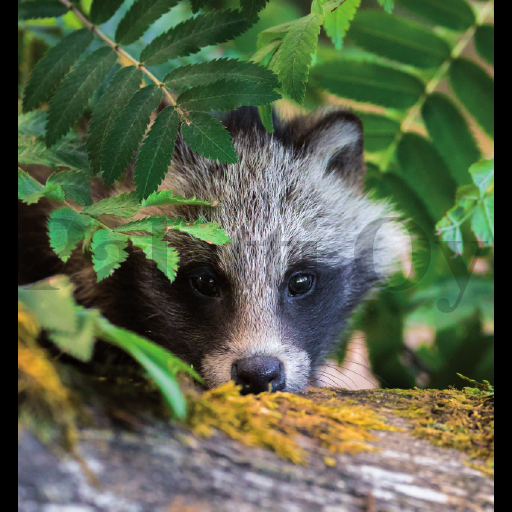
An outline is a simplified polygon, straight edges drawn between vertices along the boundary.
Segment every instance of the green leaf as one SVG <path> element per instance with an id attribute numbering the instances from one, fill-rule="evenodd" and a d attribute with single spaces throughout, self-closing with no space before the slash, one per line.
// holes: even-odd
<path id="1" fill-rule="evenodd" d="M 57 172 L 50 175 L 47 181 L 47 184 L 52 183 L 60 185 L 64 193 L 66 198 L 71 200 L 82 206 L 92 205 L 91 188 L 89 176 L 84 171 L 65 171 L 63 172 Z"/>
<path id="2" fill-rule="evenodd" d="M 82 213 L 95 217 L 102 215 L 115 215 L 126 218 L 134 216 L 140 210 L 141 206 L 135 193 L 131 192 L 132 193 L 124 193 L 119 195 L 106 198 L 89 206 L 83 208 Z"/>
<path id="3" fill-rule="evenodd" d="M 50 245 L 59 258 L 65 262 L 69 259 L 73 250 L 77 247 L 78 243 L 86 237 L 90 228 L 94 227 L 96 223 L 92 218 L 65 207 L 60 209 L 54 210 L 50 215 L 48 221 L 48 233 L 50 241 Z"/>
<path id="4" fill-rule="evenodd" d="M 420 25 L 377 10 L 366 9 L 358 12 L 350 27 L 347 37 L 366 50 L 387 58 L 422 68 L 430 68 L 439 67 L 444 61 L 450 57 L 450 47 L 447 42 L 442 39 L 429 29 L 424 28 Z"/>
<path id="5" fill-rule="evenodd" d="M 264 9 L 269 0 L 240 0 L 240 5 L 243 12 L 245 16 L 249 19 L 256 16 L 260 11 Z"/>
<path id="6" fill-rule="evenodd" d="M 178 3 L 179 0 L 136 0 L 131 6 L 119 23 L 115 35 L 115 42 L 122 45 L 128 45 L 138 40 L 150 26 L 154 22 Z"/>
<path id="7" fill-rule="evenodd" d="M 449 74 L 450 83 L 457 97 L 484 130 L 492 137 L 494 137 L 494 82 L 483 69 L 473 62 L 462 58 L 458 58 L 453 61 L 450 67 Z"/>
<path id="8" fill-rule="evenodd" d="M 130 99 L 128 103 L 119 114 L 105 140 L 104 149 L 101 160 L 101 167 L 103 171 L 103 177 L 106 185 L 110 185 L 121 176 L 126 167 L 133 159 L 134 153 L 138 148 L 150 119 L 151 113 L 159 106 L 162 96 L 162 90 L 155 85 L 148 85 L 134 94 Z"/>
<path id="9" fill-rule="evenodd" d="M 187 117 L 185 122 L 181 128 L 181 132 L 188 146 L 194 151 L 208 158 L 227 163 L 237 163 L 237 157 L 231 140 L 231 136 L 227 130 L 219 120 L 206 113 L 200 112 L 191 112 Z"/>
<path id="10" fill-rule="evenodd" d="M 360 6 L 361 0 L 347 0 L 335 10 L 327 14 L 324 21 L 324 28 L 327 34 L 331 39 L 337 50 L 342 49 L 343 39 L 355 15 L 357 10 Z"/>
<path id="11" fill-rule="evenodd" d="M 491 196 L 485 197 L 479 201 L 476 207 L 471 220 L 471 227 L 476 237 L 486 246 L 494 246 L 494 195 Z"/>
<path id="12" fill-rule="evenodd" d="M 272 118 L 272 108 L 270 104 L 266 104 L 268 105 L 258 106 L 258 110 L 262 124 L 269 133 L 273 133 L 274 131 L 273 123 Z"/>
<path id="13" fill-rule="evenodd" d="M 152 194 L 141 202 L 141 207 L 159 206 L 168 205 L 197 205 L 216 206 L 211 202 L 195 198 L 195 196 L 191 198 L 185 198 L 180 195 L 173 195 L 172 190 L 164 190 L 160 191 L 157 191 Z"/>
<path id="14" fill-rule="evenodd" d="M 276 39 L 282 39 L 289 31 L 295 24 L 297 20 L 289 21 L 282 24 L 270 27 L 262 31 L 258 34 L 257 42 L 257 46 L 258 50 L 260 50 L 271 43 Z"/>
<path id="15" fill-rule="evenodd" d="M 187 112 L 208 112 L 212 110 L 224 111 L 233 110 L 238 107 L 243 105 L 248 106 L 256 106 L 273 102 L 281 97 L 278 93 L 266 87 L 262 87 L 260 84 L 248 82 L 242 85 L 232 80 L 219 80 L 210 84 L 200 85 L 186 90 L 177 97 L 176 104 L 183 110 Z"/>
<path id="16" fill-rule="evenodd" d="M 280 46 L 282 42 L 282 39 L 276 39 L 271 42 L 257 51 L 251 58 L 252 61 L 257 62 L 261 62 L 270 54 L 273 56 Z"/>
<path id="17" fill-rule="evenodd" d="M 139 60 L 150 66 L 161 64 L 169 60 L 196 53 L 203 47 L 224 42 L 234 38 L 247 30 L 255 23 L 256 19 L 247 20 L 244 14 L 235 10 L 226 10 L 224 11 L 213 11 L 184 21 L 157 37 L 143 49 Z"/>
<path id="18" fill-rule="evenodd" d="M 446 27 L 455 30 L 462 31 L 466 30 L 475 23 L 475 16 L 471 7 L 465 0 L 398 0 L 399 4 L 434 24 Z"/>
<path id="19" fill-rule="evenodd" d="M 92 257 L 94 270 L 96 271 L 98 282 L 113 274 L 114 270 L 120 267 L 121 263 L 127 259 L 128 255 L 126 248 L 129 240 L 128 236 L 114 232 L 108 229 L 100 229 L 94 233 L 91 246 L 93 253 Z"/>
<path id="20" fill-rule="evenodd" d="M 439 220 L 453 204 L 455 195 L 456 185 L 443 161 L 431 143 L 419 135 L 412 133 L 406 133 L 400 142 L 397 151 L 397 156 L 400 167 L 400 175 L 424 202 L 435 220 Z"/>
<path id="21" fill-rule="evenodd" d="M 118 232 L 124 232 L 145 231 L 157 236 L 163 237 L 165 233 L 165 227 L 167 219 L 165 216 L 152 215 L 148 217 L 127 223 L 121 226 L 114 228 L 113 231 Z"/>
<path id="22" fill-rule="evenodd" d="M 228 59 L 216 59 L 206 62 L 175 68 L 164 78 L 164 82 L 168 88 L 177 91 L 181 91 L 188 87 L 192 87 L 216 81 L 221 79 L 236 80 L 243 82 L 248 82 L 257 83 L 270 89 L 278 88 L 280 85 L 276 75 L 264 67 L 251 62 L 245 62 L 234 59 Z"/>
<path id="23" fill-rule="evenodd" d="M 211 0 L 191 0 L 191 3 L 192 11 L 194 14 L 196 13 L 202 8 L 208 4 Z"/>
<path id="24" fill-rule="evenodd" d="M 92 114 L 86 145 L 89 154 L 93 169 L 97 172 L 100 170 L 101 158 L 107 136 L 112 128 L 117 117 L 130 98 L 138 91 L 142 80 L 142 72 L 133 66 L 130 66 L 120 69 L 110 82 L 104 93 L 99 100 L 97 105 Z"/>
<path id="25" fill-rule="evenodd" d="M 469 168 L 469 172 L 474 183 L 478 188 L 480 192 L 481 198 L 485 195 L 488 190 L 490 186 L 494 184 L 494 159 L 482 159 L 474 164 Z"/>
<path id="26" fill-rule="evenodd" d="M 67 13 L 69 9 L 57 0 L 39 0 L 37 1 L 28 1 L 18 2 L 18 19 L 26 20 L 29 19 L 48 18 L 59 17 Z"/>
<path id="27" fill-rule="evenodd" d="M 27 204 L 37 203 L 40 199 L 44 197 L 54 201 L 61 202 L 65 200 L 65 195 L 63 190 L 59 184 L 48 182 L 43 186 L 29 175 L 29 174 L 21 169 L 18 169 L 18 198 Z"/>
<path id="28" fill-rule="evenodd" d="M 485 24 L 477 27 L 474 37 L 475 46 L 478 53 L 482 58 L 492 65 L 494 65 L 494 26 L 489 24 Z"/>
<path id="29" fill-rule="evenodd" d="M 98 25 L 102 24 L 106 22 L 112 17 L 122 4 L 124 0 L 93 0 L 90 12 L 90 19 L 93 24 Z"/>
<path id="30" fill-rule="evenodd" d="M 55 90 L 76 60 L 85 50 L 89 46 L 93 39 L 93 33 L 85 28 L 72 32 L 48 50 L 44 57 L 39 60 L 35 66 L 25 89 L 23 104 L 23 111 L 27 112 L 36 108 L 42 103 L 47 102 L 53 95 Z"/>
<path id="31" fill-rule="evenodd" d="M 147 136 L 144 141 L 139 153 L 135 169 L 134 181 L 136 186 L 136 192 L 140 202 L 155 192 L 167 173 L 173 155 L 175 142 L 178 133 L 179 125 L 179 120 L 178 115 L 175 111 L 173 106 L 168 106 L 159 113 Z"/>
<path id="32" fill-rule="evenodd" d="M 222 245 L 231 241 L 231 240 L 224 230 L 220 229 L 218 223 L 210 222 L 206 222 L 202 219 L 198 219 L 197 221 L 188 222 L 181 218 L 177 219 L 168 219 L 167 224 L 167 230 L 174 230 L 191 235 L 210 244 L 218 245 Z"/>
<path id="33" fill-rule="evenodd" d="M 416 77 L 393 68 L 370 62 L 360 62 L 352 60 L 341 60 L 334 63 L 327 63 L 314 67 L 312 71 L 317 85 L 336 95 L 362 102 L 366 102 L 396 109 L 406 109 L 414 105 L 423 93 L 424 85 L 421 80 Z"/>
<path id="34" fill-rule="evenodd" d="M 428 96 L 422 108 L 422 115 L 429 134 L 437 150 L 450 169 L 452 175 L 460 186 L 471 183 L 471 179 L 467 170 L 471 164 L 480 158 L 480 152 L 464 118 L 446 95 L 435 93 Z"/>
<path id="35" fill-rule="evenodd" d="M 47 147 L 50 147 L 69 131 L 78 120 L 87 106 L 89 100 L 94 92 L 101 84 L 117 60 L 117 54 L 111 48 L 102 47 L 80 61 L 73 71 L 68 74 L 59 86 L 49 105 L 46 141 Z"/>
<path id="36" fill-rule="evenodd" d="M 384 9 L 387 13 L 391 13 L 394 7 L 394 0 L 378 0 L 379 3 Z"/>
<path id="37" fill-rule="evenodd" d="M 47 121 L 47 113 L 43 111 L 38 110 L 23 114 L 18 114 L 18 137 L 27 136 L 35 137 L 43 135 L 45 131 L 45 125 Z"/>
<path id="38" fill-rule="evenodd" d="M 95 335 L 95 329 L 96 323 L 100 316 L 99 311 L 92 309 L 88 310 L 79 308 L 75 305 L 75 314 L 77 322 L 76 331 L 72 332 L 59 330 L 50 331 L 47 333 L 52 342 L 65 352 L 82 361 L 88 362 L 92 359 L 94 344 L 96 340 Z"/>
<path id="39" fill-rule="evenodd" d="M 133 245 L 142 249 L 147 257 L 155 262 L 157 266 L 171 282 L 174 280 L 179 262 L 179 255 L 175 248 L 169 247 L 168 242 L 149 235 L 145 235 L 143 236 L 131 236 L 130 239 L 132 241 Z"/>
<path id="40" fill-rule="evenodd" d="M 298 103 L 300 104 L 304 101 L 306 87 L 305 85 L 308 79 L 309 69 L 312 59 L 312 54 L 315 54 L 321 25 L 323 20 L 321 16 L 313 13 L 296 21 L 286 35 L 281 46 L 281 56 L 277 65 L 279 78 L 282 85 L 283 92 Z"/>
<path id="41" fill-rule="evenodd" d="M 18 287 L 18 299 L 34 314 L 38 324 L 44 329 L 48 329 L 69 332 L 75 332 L 77 327 L 76 308 L 72 299 L 73 287 L 70 282 L 68 276 L 56 276 L 28 285 Z"/>
<path id="42" fill-rule="evenodd" d="M 386 149 L 393 141 L 397 133 L 400 129 L 400 124 L 398 121 L 379 115 L 361 113 L 359 116 L 363 123 L 364 131 L 364 147 L 366 151 L 373 152 L 380 151 Z"/>

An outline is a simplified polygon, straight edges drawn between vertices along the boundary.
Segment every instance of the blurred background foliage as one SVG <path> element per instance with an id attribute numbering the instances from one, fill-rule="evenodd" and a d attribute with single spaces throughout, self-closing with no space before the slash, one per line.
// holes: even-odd
<path id="1" fill-rule="evenodd" d="M 494 384 L 494 259 L 493 240 L 483 240 L 466 207 L 454 239 L 436 234 L 443 223 L 449 210 L 465 208 L 461 187 L 473 186 L 469 167 L 480 159 L 493 157 L 494 90 L 494 2 L 458 0 L 396 0 L 392 14 L 383 10 L 376 0 L 363 0 L 344 38 L 323 26 L 310 72 L 303 106 L 285 98 L 274 105 L 283 115 L 335 104 L 352 110 L 361 116 L 365 129 L 365 154 L 368 167 L 367 188 L 376 198 L 387 198 L 396 204 L 411 234 L 412 260 L 403 262 L 405 277 L 396 275 L 388 287 L 374 291 L 373 297 L 358 310 L 351 323 L 352 339 L 347 334 L 334 357 L 346 363 L 361 340 L 365 340 L 372 370 L 383 387 L 445 387 L 457 383 L 457 371 L 479 381 L 486 379 Z M 260 21 L 237 39 L 149 69 L 160 80 L 174 67 L 221 57 L 249 59 L 256 53 L 259 32 L 307 15 L 311 9 L 310 0 L 271 0 L 259 14 Z M 18 91 L 19 113 L 23 89 L 34 66 L 50 46 L 81 25 L 71 12 L 57 18 L 18 19 Z M 147 42 L 192 14 L 190 2 L 182 2 L 155 22 L 139 41 L 124 48 L 136 59 Z M 128 0 L 101 29 L 112 38 L 118 23 L 133 2 Z M 239 0 L 218 0 L 209 3 L 213 7 L 239 7 Z M 88 118 L 87 111 L 76 130 L 85 132 Z M 80 1 L 83 12 L 89 12 L 91 0 Z M 272 67 L 272 51 L 260 61 Z M 94 106 L 105 88 L 98 89 L 91 101 Z M 92 52 L 103 44 L 98 39 L 87 51 Z M 350 385 L 342 376 L 338 382 L 324 382 Z M 486 197 L 493 195 L 493 182 Z"/>

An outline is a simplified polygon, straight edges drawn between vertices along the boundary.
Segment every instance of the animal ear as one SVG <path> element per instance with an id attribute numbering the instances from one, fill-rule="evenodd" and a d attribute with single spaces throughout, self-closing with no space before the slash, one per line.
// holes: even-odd
<path id="1" fill-rule="evenodd" d="M 309 152 L 317 156 L 321 161 L 326 173 L 337 173 L 352 184 L 362 187 L 365 173 L 365 167 L 363 157 L 363 128 L 361 120 L 354 114 L 344 111 L 337 111 L 313 119 L 313 123 L 303 131 L 297 142 Z"/>

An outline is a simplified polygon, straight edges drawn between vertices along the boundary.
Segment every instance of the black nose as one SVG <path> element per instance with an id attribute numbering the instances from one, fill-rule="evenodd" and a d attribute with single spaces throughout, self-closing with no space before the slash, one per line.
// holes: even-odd
<path id="1" fill-rule="evenodd" d="M 269 390 L 269 385 L 271 385 L 272 391 L 282 391 L 285 387 L 285 371 L 282 363 L 278 358 L 271 356 L 253 356 L 235 361 L 232 366 L 231 375 L 236 384 L 242 385 L 241 394 L 244 395 L 261 393 Z"/>

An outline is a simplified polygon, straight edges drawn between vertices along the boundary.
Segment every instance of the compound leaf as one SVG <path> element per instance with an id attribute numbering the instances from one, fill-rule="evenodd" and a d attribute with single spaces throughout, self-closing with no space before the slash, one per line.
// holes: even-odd
<path id="1" fill-rule="evenodd" d="M 126 167 L 133 157 L 135 152 L 138 148 L 150 119 L 151 114 L 159 105 L 162 95 L 162 90 L 155 85 L 148 85 L 134 94 L 130 99 L 127 105 L 121 110 L 105 140 L 101 163 L 105 184 L 110 185 L 120 177 Z"/>
<path id="2" fill-rule="evenodd" d="M 156 65 L 161 64 L 169 60 L 195 53 L 204 47 L 224 42 L 234 38 L 247 30 L 255 23 L 256 19 L 247 20 L 244 14 L 235 10 L 227 10 L 223 11 L 212 11 L 184 21 L 157 37 L 143 49 L 139 59 L 147 65 Z"/>
<path id="3" fill-rule="evenodd" d="M 334 44 L 336 49 L 340 50 L 342 47 L 344 37 L 355 15 L 357 10 L 360 6 L 361 0 L 347 0 L 333 11 L 327 14 L 326 15 L 324 21 L 324 28 L 328 36 L 330 37 Z"/>
<path id="4" fill-rule="evenodd" d="M 46 143 L 49 148 L 69 131 L 78 120 L 85 109 L 89 100 L 94 92 L 101 84 L 117 60 L 117 54 L 111 48 L 102 47 L 83 59 L 72 72 L 67 75 L 57 89 L 55 94 L 49 102 Z"/>
<path id="5" fill-rule="evenodd" d="M 199 205 L 216 206 L 211 202 L 195 198 L 195 196 L 191 198 L 185 198 L 180 195 L 173 195 L 172 190 L 163 190 L 161 191 L 157 191 L 152 194 L 141 202 L 141 207 L 159 206 L 168 205 Z"/>
<path id="6" fill-rule="evenodd" d="M 489 188 L 494 182 L 494 159 L 482 159 L 474 164 L 469 168 L 469 172 L 474 183 L 478 188 L 482 197 L 485 195 Z"/>
<path id="7" fill-rule="evenodd" d="M 448 165 L 453 176 L 459 185 L 472 183 L 468 171 L 470 165 L 480 158 L 480 152 L 463 116 L 447 96 L 437 93 L 428 96 L 422 108 L 422 115 L 429 134 L 438 152 Z"/>
<path id="8" fill-rule="evenodd" d="M 106 22 L 112 17 L 122 4 L 124 0 L 93 0 L 90 12 L 90 19 L 93 24 L 97 25 L 102 24 Z"/>
<path id="9" fill-rule="evenodd" d="M 240 0 L 240 5 L 244 14 L 249 19 L 257 15 L 258 12 L 264 9 L 265 5 L 270 1 L 268 0 Z"/>
<path id="10" fill-rule="evenodd" d="M 136 0 L 121 20 L 116 30 L 115 37 L 116 43 L 123 45 L 128 45 L 138 40 L 150 26 L 154 22 L 178 3 L 179 0 Z"/>
<path id="11" fill-rule="evenodd" d="M 129 222 L 121 226 L 116 227 L 113 231 L 118 232 L 123 232 L 146 231 L 154 235 L 162 237 L 165 233 L 165 229 L 164 229 L 167 218 L 164 216 L 153 215 L 148 217 L 131 222 Z"/>
<path id="12" fill-rule="evenodd" d="M 48 221 L 48 233 L 51 247 L 60 259 L 65 262 L 68 260 L 72 252 L 81 240 L 85 239 L 90 229 L 96 225 L 96 221 L 90 217 L 80 214 L 67 207 L 55 210 L 50 215 Z"/>
<path id="13" fill-rule="evenodd" d="M 90 123 L 86 145 L 90 158 L 93 169 L 96 173 L 100 170 L 101 156 L 107 136 L 111 129 L 117 116 L 129 100 L 139 89 L 142 79 L 142 72 L 133 66 L 129 66 L 120 69 L 110 82 L 104 93 L 99 100 L 97 105 L 93 112 Z"/>
<path id="14" fill-rule="evenodd" d="M 136 191 L 139 201 L 145 199 L 157 190 L 165 175 L 171 162 L 174 147 L 179 127 L 179 118 L 173 106 L 168 106 L 159 113 L 148 134 L 140 150 L 137 161 L 135 171 L 134 180 L 136 187 Z"/>
<path id="15" fill-rule="evenodd" d="M 202 219 L 198 219 L 197 221 L 188 222 L 181 218 L 177 219 L 169 219 L 167 222 L 167 230 L 176 230 L 193 236 L 210 244 L 218 245 L 222 245 L 231 241 L 231 240 L 224 230 L 220 229 L 218 223 L 210 222 L 206 222 Z"/>
<path id="16" fill-rule="evenodd" d="M 18 19 L 22 19 L 24 20 L 29 19 L 48 18 L 59 17 L 67 13 L 68 9 L 63 4 L 56 0 L 38 0 L 37 2 L 33 1 L 28 1 L 18 2 Z"/>
<path id="17" fill-rule="evenodd" d="M 434 32 L 419 25 L 377 10 L 366 9 L 358 12 L 350 27 L 347 37 L 366 50 L 387 58 L 422 68 L 428 68 L 439 67 L 450 55 L 450 47 L 447 42 L 437 36 Z"/>
<path id="18" fill-rule="evenodd" d="M 494 65 L 494 26 L 489 24 L 485 24 L 477 27 L 474 37 L 475 46 L 478 53 L 482 58 L 492 65 Z"/>
<path id="19" fill-rule="evenodd" d="M 462 58 L 458 58 L 453 61 L 450 67 L 449 74 L 450 83 L 457 97 L 484 130 L 492 137 L 494 137 L 494 83 L 492 78 L 481 68 L 473 62 Z"/>
<path id="20" fill-rule="evenodd" d="M 250 82 L 246 83 L 241 86 L 237 82 L 230 80 L 219 80 L 209 84 L 200 85 L 186 90 L 177 98 L 176 102 L 179 107 L 187 112 L 208 112 L 212 110 L 224 111 L 231 110 L 243 105 L 250 106 L 257 106 L 273 102 L 281 97 L 278 93 L 269 88 L 263 87 L 259 84 Z"/>
<path id="21" fill-rule="evenodd" d="M 191 112 L 187 117 L 181 128 L 182 134 L 188 146 L 194 151 L 206 157 L 227 163 L 237 163 L 237 156 L 231 139 L 231 135 L 219 120 L 204 112 Z"/>
<path id="22" fill-rule="evenodd" d="M 270 89 L 278 88 L 280 85 L 276 75 L 264 67 L 252 62 L 245 62 L 234 59 L 217 59 L 202 63 L 178 67 L 166 75 L 164 82 L 168 88 L 177 91 L 181 91 L 186 88 L 208 83 L 222 79 L 235 80 L 247 82 L 257 83 Z"/>
<path id="23" fill-rule="evenodd" d="M 397 132 L 400 130 L 400 124 L 398 121 L 382 116 L 374 114 L 367 114 L 363 113 L 359 115 L 363 123 L 364 129 L 364 147 L 366 151 L 373 152 L 380 151 L 386 149 L 393 141 Z"/>
<path id="24" fill-rule="evenodd" d="M 23 112 L 27 112 L 36 108 L 42 103 L 48 101 L 52 97 L 55 90 L 78 57 L 82 54 L 92 41 L 94 36 L 90 30 L 84 28 L 72 32 L 48 50 L 44 56 L 36 63 L 26 87 L 23 100 Z M 32 5 L 36 2 L 30 2 Z"/>
<path id="25" fill-rule="evenodd" d="M 130 239 L 135 246 L 141 248 L 147 257 L 155 262 L 159 270 L 163 272 L 168 279 L 172 282 L 175 277 L 179 260 L 178 252 L 173 248 L 168 246 L 168 242 L 149 235 L 144 236 L 131 236 Z"/>
<path id="26" fill-rule="evenodd" d="M 296 21 L 285 36 L 281 45 L 281 56 L 277 65 L 278 73 L 282 86 L 283 92 L 298 103 L 301 104 L 305 98 L 306 83 L 308 79 L 309 69 L 312 60 L 312 56 L 316 51 L 319 33 L 323 18 L 316 14 L 312 13 Z"/>
<path id="27" fill-rule="evenodd" d="M 92 257 L 94 270 L 96 271 L 98 282 L 109 276 L 127 259 L 128 255 L 126 248 L 128 244 L 128 237 L 120 233 L 117 233 L 107 229 L 100 229 L 94 233 L 91 246 L 93 253 Z"/>
<path id="28" fill-rule="evenodd" d="M 93 217 L 97 217 L 101 215 L 114 215 L 126 218 L 132 217 L 137 214 L 141 207 L 134 191 L 106 198 L 89 206 L 83 208 L 82 213 L 86 214 Z"/>
<path id="29" fill-rule="evenodd" d="M 92 202 L 90 180 L 88 174 L 82 171 L 73 170 L 53 173 L 49 177 L 46 184 L 58 184 L 62 189 L 66 198 L 71 200 L 82 206 L 92 205 Z"/>
<path id="30" fill-rule="evenodd" d="M 18 169 L 18 198 L 27 204 L 37 203 L 40 199 L 44 197 L 54 201 L 61 202 L 65 200 L 65 195 L 63 190 L 59 184 L 48 182 L 43 186 L 33 178 L 26 172 L 21 169 Z"/>

